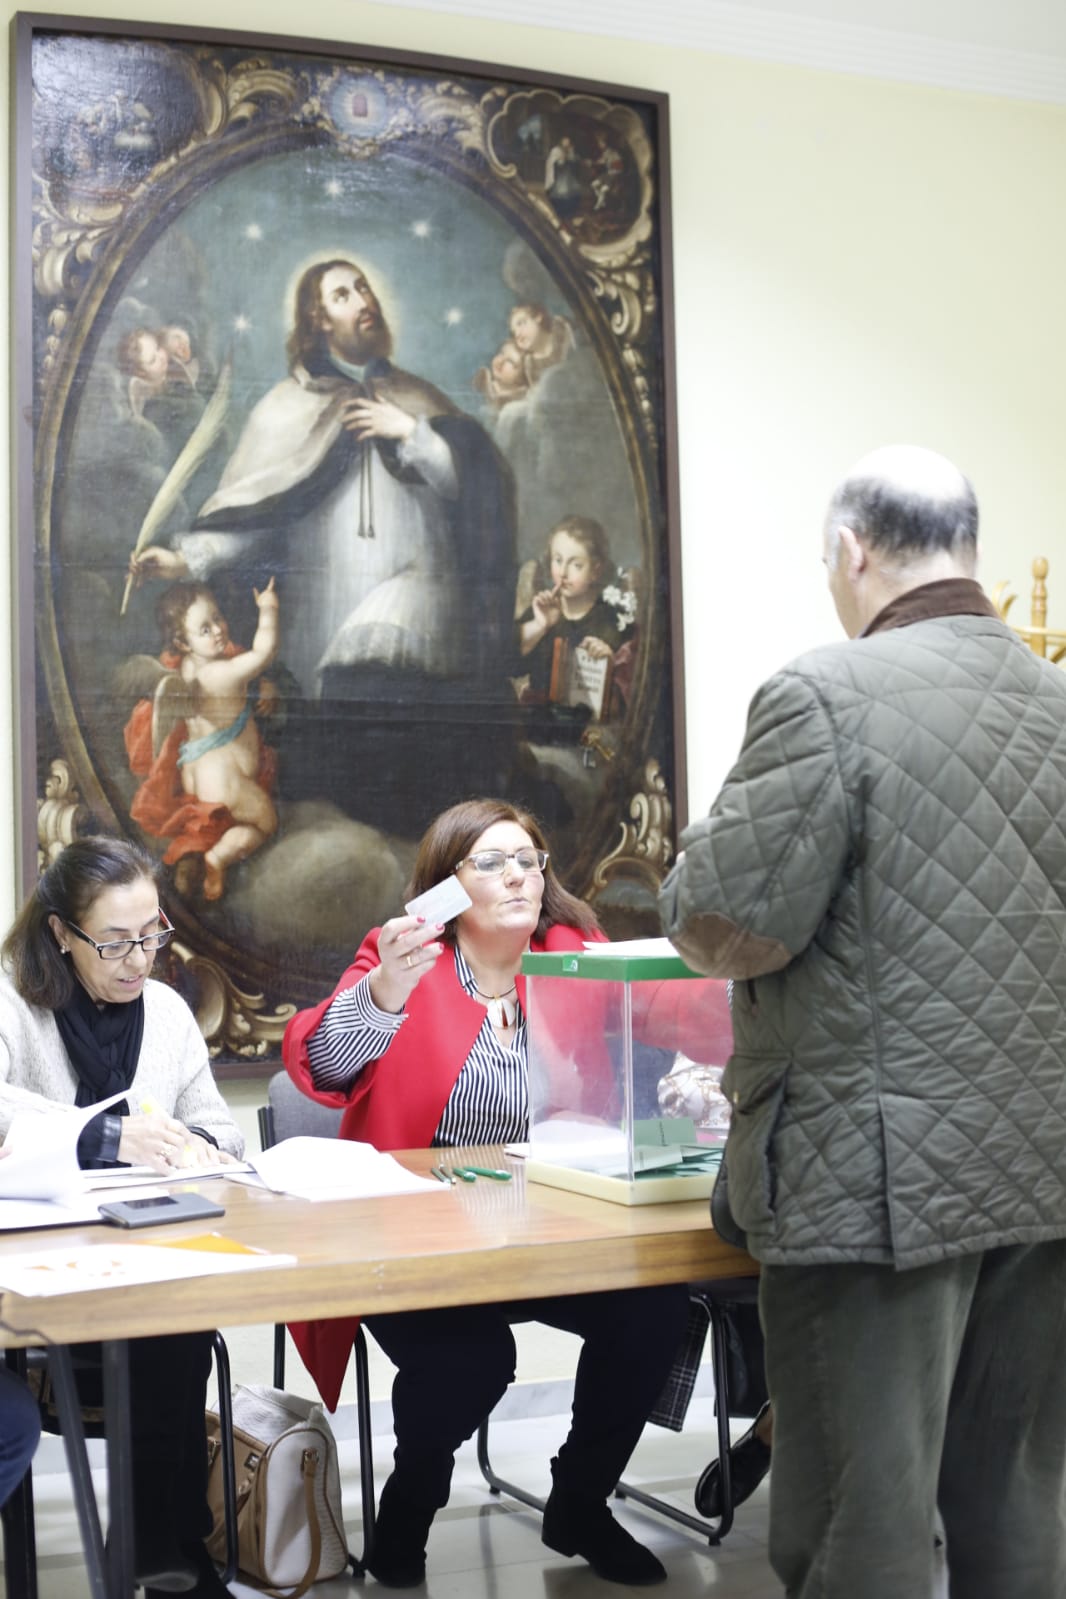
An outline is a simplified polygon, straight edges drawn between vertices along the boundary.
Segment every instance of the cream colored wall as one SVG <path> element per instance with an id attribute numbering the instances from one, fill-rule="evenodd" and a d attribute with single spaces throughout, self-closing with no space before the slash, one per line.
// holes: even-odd
<path id="1" fill-rule="evenodd" d="M 984 509 L 984 576 L 1012 578 L 1027 600 L 1029 559 L 1038 552 L 1051 557 L 1052 614 L 1066 623 L 1066 533 L 1062 516 L 1066 223 L 1060 184 L 1066 161 L 1066 110 L 631 43 L 361 3 L 308 0 L 296 10 L 275 0 L 184 0 L 181 7 L 115 1 L 105 9 L 110 17 L 227 27 L 439 52 L 667 91 L 671 100 L 690 804 L 694 816 L 704 811 L 737 745 L 750 692 L 775 663 L 836 632 L 819 565 L 819 522 L 827 490 L 855 456 L 878 443 L 909 439 L 943 449 L 974 476 Z M 0 739 L 12 737 L 8 652 L 0 640 Z M 11 850 L 0 850 L 0 919 L 7 922 L 12 896 Z M 0 837 L 13 838 L 11 776 L 0 773 Z M 70 0 L 67 16 L 100 11 Z"/>

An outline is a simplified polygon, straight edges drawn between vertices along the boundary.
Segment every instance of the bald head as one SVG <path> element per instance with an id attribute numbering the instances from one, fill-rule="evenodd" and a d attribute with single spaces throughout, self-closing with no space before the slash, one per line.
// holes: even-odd
<path id="1" fill-rule="evenodd" d="M 973 487 L 951 462 L 935 452 L 912 445 L 880 448 L 859 460 L 833 494 L 825 523 L 825 559 L 829 574 L 830 591 L 848 636 L 861 632 L 886 604 L 903 592 L 937 580 L 974 576 L 978 515 Z"/>
<path id="2" fill-rule="evenodd" d="M 879 560 L 909 564 L 940 553 L 953 556 L 972 571 L 976 556 L 978 509 L 972 485 L 946 457 L 919 446 L 899 445 L 880 448 L 861 458 L 842 481 L 829 504 L 826 533 L 832 535 L 846 525 Z"/>

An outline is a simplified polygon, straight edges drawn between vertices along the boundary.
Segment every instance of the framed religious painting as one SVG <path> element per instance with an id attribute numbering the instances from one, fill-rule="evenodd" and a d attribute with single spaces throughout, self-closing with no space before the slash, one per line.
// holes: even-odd
<path id="1" fill-rule="evenodd" d="M 327 994 L 365 931 L 400 910 L 420 834 L 438 811 L 471 794 L 501 795 L 533 810 L 549 833 L 554 868 L 617 936 L 656 930 L 655 889 L 669 861 L 685 786 L 670 272 L 667 107 L 662 95 L 491 66 L 301 40 L 20 15 L 17 28 L 15 267 L 24 855 L 27 876 L 75 834 L 98 828 L 135 836 L 161 861 L 176 938 L 165 975 L 186 990 L 218 1058 L 272 1059 L 291 1011 Z"/>

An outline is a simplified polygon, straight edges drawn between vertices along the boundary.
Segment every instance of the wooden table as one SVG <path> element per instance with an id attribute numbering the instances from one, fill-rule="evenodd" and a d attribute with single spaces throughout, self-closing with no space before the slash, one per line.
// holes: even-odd
<path id="1" fill-rule="evenodd" d="M 94 1245 L 137 1240 L 156 1243 L 216 1230 L 248 1245 L 295 1257 L 295 1264 L 158 1286 L 107 1288 L 45 1298 L 0 1297 L 0 1346 L 120 1338 L 249 1324 L 488 1302 L 756 1274 L 756 1264 L 712 1233 L 706 1200 L 628 1207 L 526 1181 L 521 1162 L 508 1163 L 516 1175 L 509 1184 L 482 1178 L 429 1194 L 337 1202 L 311 1202 L 214 1179 L 206 1190 L 227 1208 L 217 1223 L 187 1223 L 129 1233 L 97 1226 L 0 1235 L 0 1277 L 4 1255 L 82 1242 Z M 449 1164 L 501 1165 L 499 1148 L 449 1151 Z M 399 1157 L 410 1169 L 426 1174 L 441 1152 L 413 1151 Z"/>
<path id="2" fill-rule="evenodd" d="M 0 1348 L 101 1340 L 113 1355 L 131 1337 L 241 1325 L 501 1301 L 756 1274 L 755 1262 L 719 1240 L 710 1227 L 706 1200 L 627 1207 L 527 1181 L 520 1162 L 506 1162 L 498 1147 L 449 1150 L 448 1164 L 509 1165 L 515 1175 L 509 1183 L 482 1178 L 423 1195 L 314 1203 L 217 1179 L 204 1187 L 227 1208 L 214 1228 L 247 1245 L 295 1257 L 291 1264 L 159 1285 L 106 1288 L 53 1297 L 25 1298 L 5 1292 L 0 1297 Z M 96 1226 L 0 1235 L 0 1278 L 4 1255 L 81 1243 L 105 1247 L 120 1241 L 164 1242 L 204 1232 L 213 1225 L 192 1222 L 129 1233 Z M 132 1556 L 122 1552 L 122 1574 L 94 1578 L 94 1591 L 126 1595 Z M 398 1157 L 411 1169 L 427 1175 L 441 1152 L 412 1151 Z M 127 1503 L 128 1458 L 117 1463 L 112 1503 Z M 128 1440 L 116 1439 L 109 1427 L 109 1445 L 128 1455 Z M 99 1548 L 99 1523 L 94 1538 L 82 1520 L 83 1540 Z"/>

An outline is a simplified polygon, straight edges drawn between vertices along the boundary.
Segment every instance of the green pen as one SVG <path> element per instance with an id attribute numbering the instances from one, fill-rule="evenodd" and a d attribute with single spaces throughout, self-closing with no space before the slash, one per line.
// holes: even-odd
<path id="1" fill-rule="evenodd" d="M 512 1175 L 509 1170 L 484 1168 L 473 1166 L 466 1169 L 476 1177 L 480 1176 L 498 1181 L 510 1181 Z"/>
<path id="2" fill-rule="evenodd" d="M 476 1174 L 474 1169 L 460 1166 L 450 1168 L 452 1179 L 458 1178 L 463 1181 L 468 1183 L 476 1181 Z"/>

